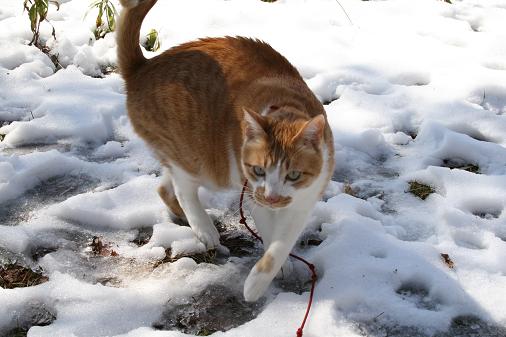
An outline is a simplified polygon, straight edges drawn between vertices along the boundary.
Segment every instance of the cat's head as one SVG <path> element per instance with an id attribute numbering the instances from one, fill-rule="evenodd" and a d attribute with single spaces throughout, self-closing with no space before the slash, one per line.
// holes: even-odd
<path id="1" fill-rule="evenodd" d="M 278 209 L 289 206 L 306 189 L 312 187 L 321 173 L 324 161 L 323 154 L 323 137 L 325 125 L 325 119 L 323 115 L 319 115 L 309 120 L 293 114 L 280 112 L 263 116 L 253 111 L 244 109 L 244 143 L 242 149 L 242 167 L 245 177 L 249 180 L 255 200 L 260 205 L 274 209 Z"/>

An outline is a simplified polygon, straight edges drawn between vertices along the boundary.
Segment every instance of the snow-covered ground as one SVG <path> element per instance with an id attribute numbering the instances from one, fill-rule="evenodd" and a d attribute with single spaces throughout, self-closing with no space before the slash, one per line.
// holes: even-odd
<path id="1" fill-rule="evenodd" d="M 506 336 L 506 119 L 506 2 L 502 0 L 452 0 L 453 4 L 435 0 L 340 1 L 350 17 L 351 23 L 334 0 L 281 0 L 271 4 L 255 0 L 160 0 L 145 21 L 143 35 L 153 28 L 159 30 L 163 49 L 203 36 L 242 35 L 261 38 L 283 53 L 298 69 L 325 105 L 335 138 L 336 172 L 323 201 L 317 204 L 302 241 L 320 245 L 299 245 L 296 251 L 316 264 L 319 276 L 313 307 L 304 336 Z M 49 281 L 33 287 L 0 290 L 0 335 L 44 321 L 50 325 L 31 327 L 28 336 L 183 336 L 185 332 L 203 335 L 221 329 L 212 336 L 293 336 L 302 318 L 308 297 L 306 267 L 297 264 L 293 278 L 274 283 L 267 297 L 255 305 L 243 302 L 241 286 L 259 251 L 237 222 L 237 192 L 213 194 L 203 190 L 201 196 L 223 231 L 224 240 L 233 248 L 231 257 L 207 255 L 189 228 L 169 223 L 164 206 L 156 194 L 160 167 L 141 140 L 134 134 L 125 113 L 123 83 L 119 74 L 100 75 L 116 63 L 114 33 L 96 42 L 93 36 L 94 11 L 83 20 L 89 0 L 63 0 L 58 12 L 51 6 L 48 18 L 56 29 L 56 42 L 50 37 L 51 27 L 42 23 L 43 37 L 64 68 L 58 71 L 48 56 L 27 44 L 31 37 L 29 23 L 20 1 L 0 0 L 0 127 L 4 138 L 0 145 L 0 264 L 13 263 L 43 270 Z M 432 187 L 434 191 L 424 201 L 409 192 L 412 180 Z M 97 236 L 108 248 L 94 255 L 91 242 Z M 199 263 L 188 257 L 172 262 L 166 251 L 174 256 L 193 256 Z M 440 254 L 447 254 L 455 266 L 446 264 Z"/>

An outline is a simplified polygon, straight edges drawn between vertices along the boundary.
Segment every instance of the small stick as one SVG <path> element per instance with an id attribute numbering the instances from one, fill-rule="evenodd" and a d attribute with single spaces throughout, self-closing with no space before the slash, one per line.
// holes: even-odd
<path id="1" fill-rule="evenodd" d="M 348 14 L 344 8 L 339 1 L 340 0 L 336 0 L 336 1 L 341 8 L 342 10 L 345 14 L 349 21 L 352 26 L 354 26 L 354 25 Z"/>

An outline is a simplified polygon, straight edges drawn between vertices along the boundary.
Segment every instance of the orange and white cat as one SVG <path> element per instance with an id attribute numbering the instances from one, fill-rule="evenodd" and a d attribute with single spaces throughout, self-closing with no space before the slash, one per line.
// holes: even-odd
<path id="1" fill-rule="evenodd" d="M 118 24 L 117 37 L 119 69 L 126 83 L 128 113 L 135 130 L 151 147 L 164 167 L 164 177 L 158 193 L 174 215 L 187 221 L 199 239 L 210 249 L 220 247 L 219 234 L 198 198 L 198 187 L 203 186 L 213 189 L 240 189 L 244 181 L 248 180 L 248 195 L 256 205 L 251 208 L 251 214 L 264 241 L 265 253 L 252 269 L 245 283 L 244 294 L 246 300 L 255 301 L 262 295 L 285 262 L 298 237 L 303 230 L 309 214 L 328 183 L 334 168 L 334 154 L 332 133 L 326 119 L 324 108 L 307 86 L 298 72 L 284 57 L 264 42 L 242 37 L 207 38 L 176 46 L 151 59 L 145 58 L 139 45 L 139 33 L 143 19 L 158 0 L 122 0 L 123 10 Z"/>

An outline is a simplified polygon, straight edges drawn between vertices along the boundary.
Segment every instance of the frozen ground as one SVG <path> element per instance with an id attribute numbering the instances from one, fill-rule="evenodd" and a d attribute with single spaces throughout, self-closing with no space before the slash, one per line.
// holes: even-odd
<path id="1" fill-rule="evenodd" d="M 305 336 L 445 336 L 506 337 L 506 37 L 506 3 L 502 0 L 452 0 L 453 4 L 435 0 L 340 1 L 350 15 L 352 25 L 333 0 L 285 0 L 267 4 L 256 0 L 172 0 L 159 2 L 145 21 L 143 34 L 153 27 L 160 31 L 162 49 L 202 36 L 243 35 L 265 39 L 294 63 L 325 105 L 336 140 L 336 172 L 323 202 L 318 203 L 297 251 L 316 264 L 320 276 Z M 125 114 L 123 83 L 118 74 L 101 75 L 116 64 L 114 34 L 95 42 L 92 32 L 93 14 L 82 20 L 89 1 L 65 0 L 57 13 L 53 7 L 48 15 L 56 30 L 57 41 L 51 40 L 49 26 L 43 25 L 43 36 L 63 68 L 57 71 L 48 56 L 27 44 L 31 37 L 21 1 L 0 0 L 0 134 L 6 135 L 0 145 L 0 264 L 14 263 L 40 271 L 50 280 L 37 286 L 0 290 L 0 335 L 47 336 L 181 336 L 186 333 L 205 335 L 218 330 L 213 336 L 293 336 L 306 308 L 308 275 L 301 265 L 293 277 L 273 285 L 267 297 L 255 305 L 242 301 L 241 286 L 260 249 L 237 224 L 237 193 L 212 194 L 202 190 L 202 197 L 221 229 L 223 242 L 231 248 L 231 258 L 204 252 L 189 229 L 170 223 L 155 190 L 159 180 L 159 167 L 141 140 L 133 133 Z M 432 187 L 425 201 L 409 192 L 412 181 Z M 449 254 L 446 264 L 440 254 Z"/>

